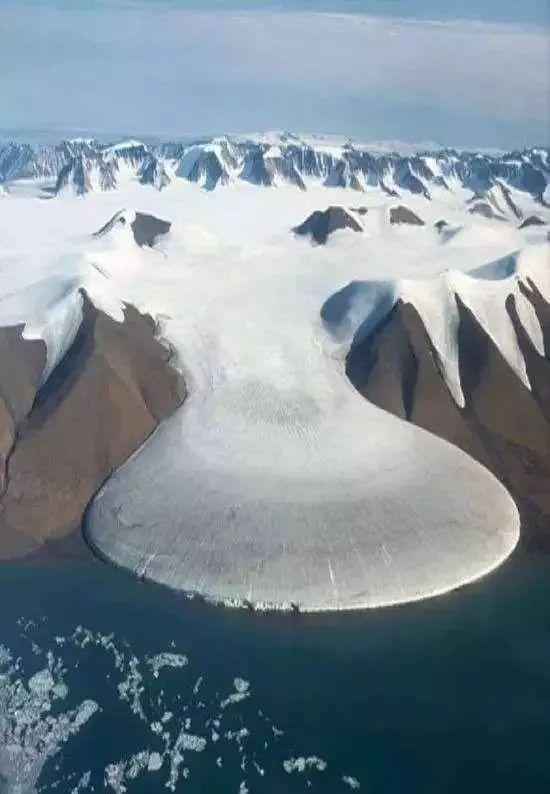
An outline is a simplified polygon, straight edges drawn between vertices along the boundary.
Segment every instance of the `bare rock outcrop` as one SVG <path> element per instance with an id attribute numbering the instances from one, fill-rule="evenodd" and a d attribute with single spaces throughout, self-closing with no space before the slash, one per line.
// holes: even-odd
<path id="1" fill-rule="evenodd" d="M 518 228 L 521 229 L 527 228 L 531 226 L 544 226 L 546 222 L 539 217 L 540 216 L 535 215 L 531 215 L 522 222 Z"/>
<path id="2" fill-rule="evenodd" d="M 185 387 L 181 377 L 170 364 L 170 353 L 154 336 L 154 322 L 130 306 L 125 306 L 125 319 L 121 324 L 97 309 L 83 292 L 83 319 L 74 342 L 44 385 L 39 386 L 46 355 L 44 342 L 23 339 L 21 328 L 0 328 L 0 558 L 27 554 L 47 542 L 67 535 L 79 528 L 83 514 L 91 498 L 104 481 L 143 443 L 161 421 L 170 415 L 185 397 Z"/>
<path id="3" fill-rule="evenodd" d="M 168 233 L 171 227 L 171 223 L 148 214 L 136 212 L 135 218 L 131 224 L 133 235 L 136 242 L 139 246 L 144 246 L 153 247 L 158 237 Z"/>
<path id="4" fill-rule="evenodd" d="M 332 233 L 340 229 L 348 228 L 355 232 L 362 232 L 363 228 L 359 222 L 342 207 L 332 206 L 323 211 L 315 211 L 301 224 L 293 229 L 294 233 L 301 236 L 310 236 L 313 241 L 319 244 L 325 244 Z"/>
<path id="5" fill-rule="evenodd" d="M 0 388 L 0 494 L 4 489 L 7 460 L 13 446 L 18 429 L 31 410 L 46 362 L 46 348 L 40 340 L 24 340 L 22 336 L 23 326 L 0 328 L 0 359 L 1 365 Z"/>
<path id="6" fill-rule="evenodd" d="M 424 226 L 425 222 L 411 210 L 403 205 L 390 208 L 390 224 L 395 225 L 403 224 L 417 226 Z"/>
<path id="7" fill-rule="evenodd" d="M 117 227 L 124 227 L 129 222 L 134 240 L 140 247 L 146 246 L 153 247 L 160 236 L 167 234 L 170 230 L 171 226 L 170 222 L 145 213 L 135 212 L 133 218 L 130 222 L 124 210 L 121 210 L 114 214 L 99 230 L 95 231 L 93 237 L 103 237 Z"/>
<path id="8" fill-rule="evenodd" d="M 495 211 L 491 205 L 491 204 L 485 201 L 478 201 L 472 205 L 468 212 L 473 215 L 478 215 L 486 219 L 505 221 L 506 219 L 503 215 Z"/>

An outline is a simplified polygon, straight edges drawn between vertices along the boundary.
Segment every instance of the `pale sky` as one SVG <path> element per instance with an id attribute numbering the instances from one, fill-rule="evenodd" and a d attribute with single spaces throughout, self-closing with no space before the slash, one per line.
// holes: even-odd
<path id="1" fill-rule="evenodd" d="M 83 134 L 169 137 L 275 129 L 348 135 L 365 140 L 435 141 L 446 145 L 512 147 L 550 143 L 550 109 L 549 0 L 328 0 L 0 0 L 0 130 L 50 135 Z"/>

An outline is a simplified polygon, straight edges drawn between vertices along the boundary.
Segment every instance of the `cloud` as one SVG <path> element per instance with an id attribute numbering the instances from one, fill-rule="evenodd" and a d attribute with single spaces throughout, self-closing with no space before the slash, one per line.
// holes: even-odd
<path id="1" fill-rule="evenodd" d="M 506 25 L 470 22 L 423 22 L 348 15 L 264 15 L 250 14 L 245 16 L 228 18 L 221 44 L 227 44 L 226 53 L 232 55 L 237 66 L 271 83 L 300 84 L 330 93 L 338 92 L 359 97 L 363 94 L 385 94 L 407 102 L 427 103 L 486 112 L 490 102 L 491 113 L 502 119 L 540 118 L 547 112 L 550 81 L 548 70 L 548 41 L 546 32 Z M 199 35 L 206 33 L 205 20 L 197 18 L 195 22 Z"/>
<path id="2" fill-rule="evenodd" d="M 186 133 L 273 127 L 325 130 L 380 137 L 386 135 L 438 137 L 446 142 L 457 126 L 465 137 L 494 135 L 498 129 L 519 137 L 548 135 L 550 85 L 546 29 L 485 22 L 407 20 L 346 14 L 223 11 L 198 12 L 167 3 L 87 6 L 59 3 L 55 8 L 48 5 L 7 5 L 3 11 L 3 46 L 0 52 L 0 86 L 4 126 L 76 126 L 89 129 L 124 130 L 153 134 Z M 503 143 L 486 139 L 478 143 Z M 406 124 L 413 132 L 399 128 Z"/>

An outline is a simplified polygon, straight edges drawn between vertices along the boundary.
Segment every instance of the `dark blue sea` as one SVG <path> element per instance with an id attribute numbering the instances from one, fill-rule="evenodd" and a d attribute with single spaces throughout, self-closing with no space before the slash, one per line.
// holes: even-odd
<path id="1" fill-rule="evenodd" d="M 535 794 L 550 790 L 550 557 L 530 555 L 519 549 L 508 562 L 486 579 L 443 597 L 407 606 L 344 614 L 265 614 L 214 607 L 131 577 L 89 556 L 63 557 L 1 564 L 0 578 L 0 792 L 179 792 L 223 794 L 360 791 L 370 794 Z"/>

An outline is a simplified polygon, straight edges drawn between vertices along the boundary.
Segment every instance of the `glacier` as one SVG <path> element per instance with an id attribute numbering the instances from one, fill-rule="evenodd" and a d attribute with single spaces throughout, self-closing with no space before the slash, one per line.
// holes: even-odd
<path id="1" fill-rule="evenodd" d="M 519 228 L 515 216 L 503 223 L 469 214 L 470 188 L 433 185 L 429 200 L 422 192 L 407 195 L 406 205 L 425 221 L 424 227 L 393 226 L 389 214 L 398 201 L 378 184 L 360 198 L 367 211 L 360 218 L 363 234 L 338 229 L 323 247 L 295 237 L 291 230 L 317 209 L 358 204 L 353 187 L 281 184 L 272 191 L 238 179 L 208 191 L 188 179 L 173 178 L 159 193 L 135 178 L 111 190 L 94 191 L 84 198 L 66 192 L 48 201 L 14 192 L 2 198 L 0 232 L 4 240 L 0 286 L 0 325 L 27 320 L 8 294 L 31 288 L 41 294 L 42 320 L 29 319 L 28 333 L 48 335 L 41 329 L 62 327 L 52 307 L 66 306 L 66 328 L 73 328 L 75 289 L 84 287 L 93 302 L 119 320 L 126 301 L 151 314 L 175 353 L 191 393 L 183 405 L 107 482 L 90 505 L 84 533 L 98 555 L 143 577 L 218 602 L 262 608 L 338 610 L 395 604 L 441 594 L 486 574 L 508 557 L 519 539 L 519 512 L 505 489 L 488 471 L 455 447 L 365 401 L 346 378 L 345 367 L 352 324 L 335 330 L 322 319 L 321 307 L 350 282 L 383 284 L 388 306 L 400 293 L 424 308 L 429 324 L 435 283 L 466 284 L 482 281 L 471 271 L 527 248 L 527 257 L 547 257 L 546 227 Z M 137 213 L 152 215 L 172 224 L 152 248 L 137 246 L 130 227 Z M 536 195 L 512 188 L 514 201 L 524 214 L 549 214 Z M 123 207 L 127 222 L 93 237 Z M 434 225 L 443 217 L 457 233 L 445 238 Z M 43 284 L 58 283 L 60 298 L 52 303 Z M 485 311 L 486 298 L 470 299 L 474 310 Z M 32 224 L 32 239 L 20 234 L 24 224 Z M 434 339 L 445 332 L 435 323 Z"/>

